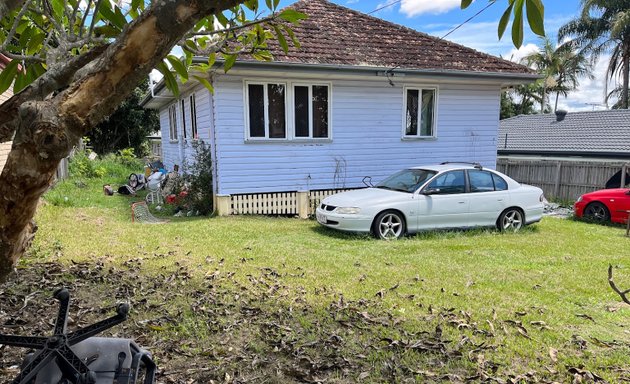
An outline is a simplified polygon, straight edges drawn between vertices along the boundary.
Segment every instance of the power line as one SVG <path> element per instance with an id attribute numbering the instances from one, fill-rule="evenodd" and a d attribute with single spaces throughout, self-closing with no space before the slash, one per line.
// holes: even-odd
<path id="1" fill-rule="evenodd" d="M 489 8 L 491 6 L 496 3 L 496 0 L 490 2 L 483 8 L 475 14 L 454 28 L 447 33 L 439 39 L 441 40 L 445 38 L 467 23 L 472 20 L 479 15 Z"/>
<path id="2" fill-rule="evenodd" d="M 366 14 L 370 15 L 377 12 L 381 10 L 397 4 L 402 2 L 404 0 L 396 0 L 392 2 L 378 8 Z"/>

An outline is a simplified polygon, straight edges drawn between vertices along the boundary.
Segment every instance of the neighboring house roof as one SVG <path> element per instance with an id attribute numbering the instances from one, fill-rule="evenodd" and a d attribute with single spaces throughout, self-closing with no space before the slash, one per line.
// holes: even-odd
<path id="1" fill-rule="evenodd" d="M 630 110 L 607 110 L 605 111 L 579 112 L 568 112 L 562 121 L 558 121 L 556 114 L 530 115 L 521 115 L 500 121 L 498 140 L 498 151 L 499 155 L 514 154 L 543 155 L 618 157 L 630 157 Z"/>
<path id="2" fill-rule="evenodd" d="M 325 0 L 300 0 L 289 7 L 309 16 L 297 26 L 290 26 L 301 44 L 300 50 L 293 47 L 289 41 L 290 49 L 286 55 L 277 41 L 273 40 L 268 44 L 276 62 L 307 64 L 323 64 L 345 66 L 361 66 L 439 71 L 484 72 L 514 74 L 533 74 L 527 67 L 457 44 L 335 4 Z"/>

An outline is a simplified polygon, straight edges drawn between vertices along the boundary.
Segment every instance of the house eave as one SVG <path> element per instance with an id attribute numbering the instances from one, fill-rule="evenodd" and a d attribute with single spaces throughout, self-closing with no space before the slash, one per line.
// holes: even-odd
<path id="1" fill-rule="evenodd" d="M 326 64 L 322 63 L 295 63 L 272 61 L 273 62 L 257 61 L 238 61 L 234 64 L 234 68 L 239 68 L 243 69 L 256 68 L 256 69 L 267 68 L 271 70 L 293 70 L 298 69 L 312 71 L 335 71 L 351 73 L 362 72 L 373 72 L 376 76 L 388 74 L 403 74 L 416 75 L 428 77 L 447 77 L 470 78 L 495 79 L 509 83 L 505 85 L 529 83 L 538 80 L 541 76 L 534 73 L 483 72 L 430 69 L 419 69 L 395 68 L 374 66 Z M 201 63 L 207 63 L 207 58 L 203 57 L 195 57 L 192 62 Z M 217 60 L 214 66 L 223 67 L 223 60 Z"/>
<path id="2" fill-rule="evenodd" d="M 335 72 L 341 74 L 353 74 L 381 76 L 381 77 L 414 76 L 428 78 L 442 79 L 446 78 L 454 80 L 460 79 L 465 80 L 475 79 L 489 81 L 495 81 L 503 87 L 534 82 L 539 79 L 541 75 L 530 73 L 479 72 L 430 69 L 417 69 L 395 68 L 372 66 L 297 63 L 252 61 L 238 61 L 233 65 L 233 70 L 282 71 L 291 71 L 300 70 L 315 73 L 326 73 Z M 149 94 L 140 103 L 142 107 L 158 109 L 163 103 L 154 101 L 165 89 L 165 81 L 160 81 L 154 88 L 153 95 Z M 207 63 L 207 57 L 194 57 L 192 62 L 198 64 Z M 224 61 L 218 60 L 214 65 L 215 70 L 223 67 Z"/>

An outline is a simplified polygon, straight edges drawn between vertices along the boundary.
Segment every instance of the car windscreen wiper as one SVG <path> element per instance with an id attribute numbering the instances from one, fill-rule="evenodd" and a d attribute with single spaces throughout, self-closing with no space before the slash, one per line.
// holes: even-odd
<path id="1" fill-rule="evenodd" d="M 412 193 L 405 189 L 395 188 L 387 186 L 382 185 L 378 185 L 374 187 L 377 188 L 390 190 L 402 192 L 409 193 Z"/>

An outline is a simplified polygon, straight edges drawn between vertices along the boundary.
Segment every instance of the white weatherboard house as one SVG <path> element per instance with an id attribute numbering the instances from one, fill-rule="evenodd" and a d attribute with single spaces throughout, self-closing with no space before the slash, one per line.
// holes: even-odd
<path id="1" fill-rule="evenodd" d="M 145 100 L 145 107 L 159 109 L 164 163 L 169 168 L 192 161 L 192 141 L 202 140 L 211 146 L 214 165 L 214 188 L 219 214 L 259 213 L 308 215 L 310 206 L 335 190 L 363 187 L 362 179 L 367 175 L 377 181 L 405 167 L 445 161 L 478 162 L 493 169 L 496 163 L 501 87 L 533 81 L 538 77 L 525 67 L 322 0 L 302 0 L 291 6 L 310 17 L 293 29 L 301 44 L 301 49 L 292 48 L 286 55 L 276 43 L 270 47 L 275 59 L 272 63 L 240 59 L 227 74 L 218 69 L 207 75 L 215 90 L 212 94 L 198 83 L 188 82 L 183 86 L 180 97 L 175 98 L 161 85 L 157 86 L 155 95 Z"/>

